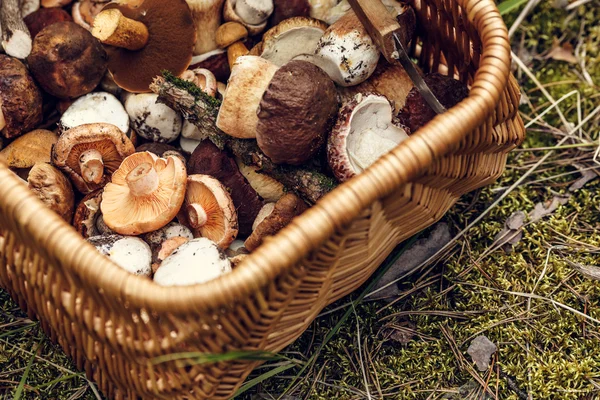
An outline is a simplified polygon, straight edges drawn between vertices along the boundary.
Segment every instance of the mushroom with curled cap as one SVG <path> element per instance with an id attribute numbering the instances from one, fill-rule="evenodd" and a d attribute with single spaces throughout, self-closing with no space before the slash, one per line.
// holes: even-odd
<path id="1" fill-rule="evenodd" d="M 107 183 L 112 173 L 118 169 L 123 159 L 135 152 L 134 146 L 128 137 L 116 126 L 104 123 L 96 123 L 94 124 L 86 124 L 70 129 L 60 136 L 52 151 L 52 163 L 68 175 L 81 193 L 86 194 L 102 187 Z"/>
<path id="2" fill-rule="evenodd" d="M 46 206 L 56 213 L 67 222 L 70 223 L 73 218 L 74 208 L 74 193 L 70 182 L 60 171 L 49 164 L 41 162 L 34 165 L 31 169 L 28 176 L 28 186 Z"/>
<path id="3" fill-rule="evenodd" d="M 102 188 L 95 191 L 84 196 L 75 209 L 75 214 L 73 220 L 73 226 L 82 237 L 87 238 L 104 234 L 99 230 L 98 221 L 99 217 L 101 217 L 100 206 L 102 199 Z"/>
<path id="4" fill-rule="evenodd" d="M 185 0 L 146 0 L 131 2 L 111 2 L 94 18 L 92 34 L 107 46 L 107 51 L 109 56 L 108 67 L 116 84 L 128 91 L 136 93 L 150 92 L 149 85 L 155 77 L 160 75 L 162 70 L 167 70 L 178 76 L 185 71 L 191 62 L 196 36 L 195 24 L 189 7 Z"/>
<path id="5" fill-rule="evenodd" d="M 276 203 L 266 204 L 257 217 L 253 227 L 253 231 L 249 238 L 245 241 L 245 248 L 249 251 L 253 251 L 260 246 L 266 237 L 274 235 L 290 223 L 292 219 L 306 211 L 309 207 L 300 198 L 293 194 L 289 193 L 284 196 Z"/>
<path id="6" fill-rule="evenodd" d="M 107 184 L 104 190 L 101 208 L 106 225 L 115 232 L 125 235 L 138 235 L 156 230 L 166 225 L 175 218 L 183 203 L 185 195 L 187 175 L 185 165 L 179 158 L 172 156 L 165 158 L 159 158 L 150 152 L 134 153 L 124 160 L 118 170 L 114 172 L 111 182 Z"/>
<path id="7" fill-rule="evenodd" d="M 339 113 L 338 120 L 329 137 L 327 149 L 329 166 L 339 181 L 343 182 L 362 172 L 382 156 L 391 150 L 408 137 L 407 129 L 393 119 L 391 104 L 387 98 L 378 94 L 357 94 L 353 100 L 345 104 Z"/>
<path id="8" fill-rule="evenodd" d="M 232 199 L 227 189 L 218 180 L 207 175 L 191 175 L 188 178 L 186 196 L 182 212 L 188 224 L 192 229 L 196 237 L 206 237 L 214 242 L 223 250 L 227 249 L 232 242 L 236 239 L 238 232 L 238 222 L 237 213 Z"/>
<path id="9" fill-rule="evenodd" d="M 197 238 L 181 245 L 170 255 L 164 260 L 154 275 L 154 282 L 161 286 L 186 286 L 204 283 L 217 278 L 227 273 L 231 272 L 231 264 L 229 260 L 218 247 L 217 244 L 206 238 Z"/>
<path id="10" fill-rule="evenodd" d="M 25 65 L 18 60 L 6 55 L 0 54 L 0 132 L 5 138 L 10 139 L 18 136 L 33 129 L 42 122 L 43 115 L 42 104 L 42 93 L 30 75 Z"/>

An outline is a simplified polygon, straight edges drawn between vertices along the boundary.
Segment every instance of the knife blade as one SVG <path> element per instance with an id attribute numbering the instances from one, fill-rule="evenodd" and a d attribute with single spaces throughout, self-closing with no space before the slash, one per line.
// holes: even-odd
<path id="1" fill-rule="evenodd" d="M 352 8 L 367 31 L 384 56 L 390 63 L 399 62 L 405 70 L 413 82 L 416 88 L 431 108 L 438 114 L 445 112 L 446 108 L 442 105 L 428 86 L 419 72 L 411 60 L 400 38 L 401 27 L 398 22 L 392 15 L 384 4 L 379 0 L 348 0 Z"/>

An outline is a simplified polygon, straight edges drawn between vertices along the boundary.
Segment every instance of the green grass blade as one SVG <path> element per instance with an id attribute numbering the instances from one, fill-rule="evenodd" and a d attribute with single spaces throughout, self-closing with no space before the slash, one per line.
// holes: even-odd
<path id="1" fill-rule="evenodd" d="M 499 9 L 501 15 L 505 15 L 518 8 L 524 4 L 528 2 L 528 0 L 506 0 L 499 4 L 498 5 L 498 11 Z"/>
<path id="2" fill-rule="evenodd" d="M 219 362 L 237 360 L 264 361 L 278 361 L 285 360 L 297 363 L 300 361 L 295 360 L 273 353 L 262 351 L 233 351 L 221 354 L 215 354 L 196 352 L 187 352 L 171 354 L 157 357 L 152 360 L 152 364 L 156 365 L 172 361 L 185 361 L 187 365 L 196 365 Z"/>
<path id="3" fill-rule="evenodd" d="M 85 377 L 85 373 L 74 373 L 76 374 L 71 374 L 58 378 L 46 383 L 33 387 L 35 389 L 40 389 L 65 381 L 67 381 L 76 377 Z"/>
<path id="4" fill-rule="evenodd" d="M 235 393 L 234 398 L 242 394 L 253 387 L 270 378 L 290 369 L 295 367 L 295 364 L 286 364 L 288 365 L 283 365 L 273 369 L 255 378 L 248 381 Z"/>
<path id="5" fill-rule="evenodd" d="M 29 360 L 25 370 L 17 387 L 14 394 L 13 400 L 20 400 L 23 393 L 24 387 L 30 372 L 38 351 L 43 341 L 43 338 L 38 344 L 32 353 L 34 353 Z"/>
<path id="6" fill-rule="evenodd" d="M 10 336 L 14 334 L 19 333 L 26 330 L 36 326 L 38 324 L 36 323 L 32 323 L 10 331 L 0 334 L 0 338 L 4 338 Z"/>

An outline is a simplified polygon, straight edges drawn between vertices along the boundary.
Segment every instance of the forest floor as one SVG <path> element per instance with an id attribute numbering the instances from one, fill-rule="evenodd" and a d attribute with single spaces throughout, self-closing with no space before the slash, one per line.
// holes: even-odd
<path id="1" fill-rule="evenodd" d="M 520 112 L 529 132 L 524 145 L 510 155 L 507 171 L 496 184 L 463 197 L 437 226 L 423 233 L 410 261 L 402 257 L 391 268 L 405 268 L 412 261 L 412 271 L 387 289 L 394 301 L 373 301 L 372 287 L 367 284 L 352 295 L 327 308 L 298 341 L 281 353 L 287 358 L 269 362 L 253 373 L 238 399 L 579 399 L 600 399 L 600 208 L 598 148 L 600 117 L 600 34 L 600 6 L 596 0 L 570 3 L 566 0 L 541 1 L 521 20 L 524 0 L 510 0 L 501 7 L 508 27 L 513 26 L 514 73 L 522 87 L 523 97 Z M 74 368 L 61 350 L 46 339 L 37 323 L 26 318 L 5 292 L 0 291 L 0 398 L 45 399 L 101 399 L 93 384 Z M 483 335 L 493 350 L 475 355 L 478 362 L 491 365 L 480 372 L 468 350 L 474 339 Z M 431 258 L 421 248 L 443 249 Z"/>

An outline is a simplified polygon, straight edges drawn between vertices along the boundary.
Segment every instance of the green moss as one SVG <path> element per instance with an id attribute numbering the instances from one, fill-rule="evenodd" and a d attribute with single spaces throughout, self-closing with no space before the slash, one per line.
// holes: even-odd
<path id="1" fill-rule="evenodd" d="M 186 91 L 190 94 L 193 95 L 196 101 L 200 101 L 211 106 L 216 110 L 221 106 L 221 101 L 203 92 L 202 89 L 193 83 L 179 78 L 174 75 L 169 71 L 162 71 L 162 74 L 166 81 L 167 82 L 172 84 L 177 87 Z"/>

